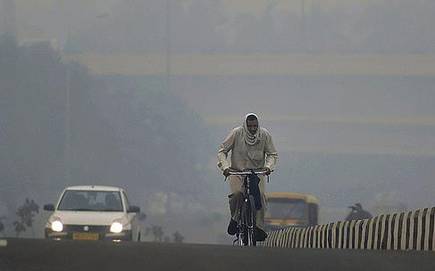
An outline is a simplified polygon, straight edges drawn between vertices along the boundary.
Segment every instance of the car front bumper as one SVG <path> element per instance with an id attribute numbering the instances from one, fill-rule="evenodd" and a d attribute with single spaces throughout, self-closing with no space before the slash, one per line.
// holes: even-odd
<path id="1" fill-rule="evenodd" d="M 95 241 L 99 240 L 118 241 L 132 241 L 132 230 L 126 230 L 119 233 L 112 233 L 108 230 L 96 230 L 94 229 L 82 230 L 78 227 L 72 228 L 65 227 L 65 229 L 61 232 L 54 232 L 49 228 L 45 228 L 45 239 L 62 240 L 90 240 Z"/>

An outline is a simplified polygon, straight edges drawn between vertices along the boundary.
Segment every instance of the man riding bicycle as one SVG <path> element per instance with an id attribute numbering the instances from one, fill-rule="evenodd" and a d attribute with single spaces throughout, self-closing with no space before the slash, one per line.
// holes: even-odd
<path id="1" fill-rule="evenodd" d="M 233 235 L 237 233 L 237 224 L 240 214 L 241 201 L 243 197 L 243 179 L 239 176 L 229 176 L 231 170 L 257 169 L 261 168 L 265 170 L 267 176 L 274 170 L 278 159 L 278 154 L 272 141 L 272 136 L 265 128 L 259 127 L 259 123 L 257 115 L 252 112 L 246 115 L 242 126 L 234 128 L 219 147 L 218 156 L 218 166 L 222 171 L 224 176 L 229 177 L 229 181 L 231 192 L 229 196 L 229 203 L 231 214 L 231 219 L 227 230 L 228 234 Z M 264 176 L 260 176 L 259 188 L 260 190 L 262 205 L 261 209 L 257 210 L 256 217 L 256 237 L 257 241 L 264 241 L 267 236 L 264 230 L 264 208 L 265 204 L 264 187 Z M 231 150 L 231 156 L 230 163 L 227 159 Z"/>

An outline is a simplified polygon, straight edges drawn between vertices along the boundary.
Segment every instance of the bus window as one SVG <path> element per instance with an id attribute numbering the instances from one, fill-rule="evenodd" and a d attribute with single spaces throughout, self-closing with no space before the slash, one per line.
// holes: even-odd
<path id="1" fill-rule="evenodd" d="M 272 198 L 274 199 L 269 199 L 267 209 L 265 214 L 265 218 L 274 219 L 288 219 L 303 220 L 307 219 L 307 205 L 305 201 L 301 199 L 288 199 Z"/>

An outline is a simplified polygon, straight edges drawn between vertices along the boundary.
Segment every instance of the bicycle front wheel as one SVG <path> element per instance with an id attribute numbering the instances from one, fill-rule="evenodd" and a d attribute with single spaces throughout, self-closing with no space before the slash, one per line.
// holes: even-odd
<path id="1" fill-rule="evenodd" d="M 253 196 L 251 195 L 250 194 L 249 199 L 249 200 L 246 205 L 247 205 L 247 227 L 248 235 L 247 233 L 248 241 L 248 245 L 251 246 L 256 246 L 256 210 Z"/>

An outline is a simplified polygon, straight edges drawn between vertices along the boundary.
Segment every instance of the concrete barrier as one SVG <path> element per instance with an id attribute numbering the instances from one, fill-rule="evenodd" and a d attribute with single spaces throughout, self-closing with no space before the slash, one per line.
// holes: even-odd
<path id="1" fill-rule="evenodd" d="M 435 231 L 434 227 L 435 221 L 435 207 L 430 208 L 425 208 L 407 212 L 388 214 L 383 214 L 370 219 L 347 221 L 343 221 L 310 227 L 304 228 L 298 228 L 290 227 L 269 233 L 269 237 L 261 245 L 269 247 L 304 248 L 327 248 L 350 249 L 387 250 L 414 250 L 435 251 Z"/>

